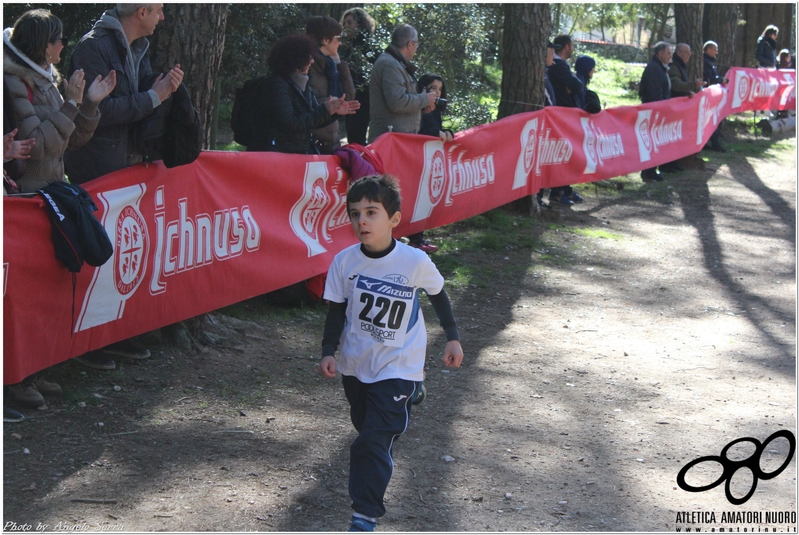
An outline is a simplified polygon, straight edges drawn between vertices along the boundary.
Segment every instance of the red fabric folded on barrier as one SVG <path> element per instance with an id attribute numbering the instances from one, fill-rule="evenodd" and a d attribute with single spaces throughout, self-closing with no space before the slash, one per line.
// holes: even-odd
<path id="1" fill-rule="evenodd" d="M 94 349 L 325 273 L 335 253 L 356 242 L 347 217 L 345 201 L 349 178 L 335 157 L 205 151 L 192 165 L 167 170 L 161 163 L 138 165 L 83 184 L 101 209 L 96 214 L 105 227 L 115 248 L 112 260 L 97 269 L 86 265 L 78 275 L 73 310 L 72 275 L 54 259 L 49 223 L 40 198 L 4 197 L 4 319 L 4 384 L 15 384 L 30 374 Z M 382 157 L 386 171 L 399 177 L 403 195 L 403 220 L 394 235 L 401 236 L 463 220 L 547 187 L 593 181 L 630 173 L 698 152 L 725 115 L 757 109 L 785 109 L 795 107 L 795 72 L 754 69 L 732 69 L 730 89 L 714 86 L 693 96 L 640 106 L 612 108 L 595 115 L 572 109 L 554 108 L 514 116 L 462 132 L 449 144 L 423 135 L 385 134 L 369 147 Z"/>

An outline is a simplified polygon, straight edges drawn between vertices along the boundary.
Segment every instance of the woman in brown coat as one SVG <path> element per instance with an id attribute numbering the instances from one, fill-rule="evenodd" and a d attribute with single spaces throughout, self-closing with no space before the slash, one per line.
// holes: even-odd
<path id="1" fill-rule="evenodd" d="M 35 145 L 31 151 L 24 174 L 17 183 L 22 193 L 34 192 L 51 183 L 64 180 L 63 154 L 66 150 L 84 145 L 91 137 L 100 119 L 98 105 L 115 87 L 116 75 L 114 70 L 103 80 L 99 75 L 86 91 L 83 70 L 76 71 L 69 80 L 63 80 L 66 102 L 57 89 L 62 80 L 55 67 L 67 40 L 62 37 L 62 22 L 48 10 L 38 9 L 24 13 L 16 22 L 13 29 L 3 31 L 4 49 L 4 80 L 7 86 L 20 139 L 35 139 Z"/>
<path id="2" fill-rule="evenodd" d="M 13 29 L 3 31 L 4 49 L 4 81 L 17 129 L 17 138 L 32 141 L 24 172 L 16 183 L 21 193 L 35 192 L 49 184 L 64 180 L 63 154 L 67 149 L 79 146 L 90 139 L 99 121 L 98 103 L 109 94 L 115 85 L 116 77 L 114 70 L 103 80 L 99 75 L 84 94 L 83 71 L 76 71 L 69 81 L 64 81 L 66 103 L 57 89 L 61 79 L 54 65 L 58 63 L 67 39 L 62 37 L 62 22 L 47 10 L 38 9 L 24 13 L 16 22 Z M 49 394 L 61 392 L 60 386 L 33 375 L 18 383 L 7 388 L 13 400 L 27 407 L 42 407 L 45 403 L 42 393 Z"/>
<path id="3" fill-rule="evenodd" d="M 344 96 L 346 101 L 352 101 L 355 97 L 355 89 L 347 62 L 341 61 L 338 54 L 338 49 L 341 43 L 342 26 L 334 19 L 324 16 L 315 16 L 308 19 L 306 26 L 306 32 L 320 47 L 312 53 L 313 62 L 309 70 L 309 83 L 318 101 L 323 104 L 331 97 L 339 97 Z M 339 121 L 335 120 L 330 125 L 311 131 L 316 139 L 322 154 L 331 154 L 342 145 L 340 141 L 341 137 Z"/>

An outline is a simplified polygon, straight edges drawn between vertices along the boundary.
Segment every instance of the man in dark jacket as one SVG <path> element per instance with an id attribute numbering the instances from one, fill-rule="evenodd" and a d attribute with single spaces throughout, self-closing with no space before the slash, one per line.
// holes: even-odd
<path id="1" fill-rule="evenodd" d="M 691 97 L 704 86 L 704 82 L 701 77 L 691 82 L 688 77 L 687 63 L 690 58 L 692 53 L 689 45 L 684 43 L 680 43 L 676 45 L 669 69 L 669 74 L 671 85 L 671 98 L 686 96 Z"/>
<path id="2" fill-rule="evenodd" d="M 723 85 L 729 83 L 728 79 L 720 75 L 718 71 L 715 63 L 718 52 L 718 45 L 713 41 L 707 41 L 703 47 L 704 52 L 703 57 L 703 79 L 707 86 L 722 84 Z M 704 147 L 705 150 L 711 150 L 721 152 L 727 152 L 720 143 L 720 135 L 719 126 L 711 136 L 708 143 Z"/>
<path id="3" fill-rule="evenodd" d="M 580 100 L 584 89 L 583 84 L 572 72 L 567 60 L 572 56 L 574 48 L 572 38 L 568 35 L 562 34 L 553 38 L 553 44 L 557 47 L 554 51 L 553 63 L 547 67 L 547 76 L 554 90 L 556 106 L 580 108 Z M 557 202 L 568 206 L 583 202 L 583 198 L 569 186 L 552 188 L 549 195 L 550 202 Z"/>
<path id="4" fill-rule="evenodd" d="M 163 4 L 117 4 L 116 8 L 106 11 L 90 31 L 80 40 L 71 57 L 69 76 L 76 70 L 83 69 L 87 80 L 94 80 L 98 75 L 107 76 L 112 69 L 116 71 L 117 83 L 113 92 L 100 103 L 101 118 L 93 137 L 85 146 L 72 151 L 67 151 L 64 157 L 67 174 L 71 182 L 80 184 L 106 174 L 141 162 L 143 158 L 135 146 L 134 131 L 138 122 L 146 118 L 179 88 L 184 75 L 178 64 L 165 75 L 159 75 L 150 89 L 140 91 L 139 83 L 152 73 L 147 53 L 149 46 L 146 36 L 152 35 L 158 23 L 164 19 Z M 149 359 L 150 351 L 135 346 L 129 341 L 122 341 L 74 359 L 87 367 L 104 370 L 113 370 L 117 366 L 111 358 L 115 356 L 136 359 Z"/>
<path id="5" fill-rule="evenodd" d="M 101 119 L 93 137 L 85 146 L 65 154 L 65 165 L 70 181 L 79 184 L 106 174 L 142 162 L 142 157 L 134 143 L 135 124 L 148 116 L 177 90 L 184 77 L 178 64 L 165 75 L 160 75 L 150 89 L 142 90 L 139 83 L 152 72 L 147 54 L 149 46 L 146 36 L 152 35 L 157 25 L 163 18 L 163 4 L 118 4 L 116 8 L 106 11 L 90 31 L 77 44 L 70 61 L 69 75 L 82 68 L 88 80 L 92 80 L 99 74 L 105 76 L 113 69 L 117 74 L 117 84 L 112 94 L 100 103 Z"/>
<path id="6" fill-rule="evenodd" d="M 655 45 L 653 56 L 645 68 L 639 84 L 639 96 L 643 103 L 657 102 L 671 98 L 671 82 L 668 72 L 672 56 L 671 45 L 665 42 L 659 42 Z M 643 170 L 641 174 L 642 180 L 646 182 L 664 180 L 658 170 L 657 166 Z M 659 166 L 660 170 L 666 172 L 674 172 L 681 169 L 670 163 Z"/>

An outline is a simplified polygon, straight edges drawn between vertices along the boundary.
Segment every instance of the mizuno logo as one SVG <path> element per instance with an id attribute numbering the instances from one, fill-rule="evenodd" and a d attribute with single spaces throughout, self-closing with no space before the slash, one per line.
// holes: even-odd
<path id="1" fill-rule="evenodd" d="M 405 399 L 408 397 L 405 395 L 402 395 L 398 396 L 394 396 L 394 400 L 397 401 L 397 402 L 403 400 L 401 399 Z"/>
<path id="2" fill-rule="evenodd" d="M 382 283 L 380 282 L 382 281 L 371 282 L 363 281 L 363 284 L 370 290 L 375 286 Z"/>

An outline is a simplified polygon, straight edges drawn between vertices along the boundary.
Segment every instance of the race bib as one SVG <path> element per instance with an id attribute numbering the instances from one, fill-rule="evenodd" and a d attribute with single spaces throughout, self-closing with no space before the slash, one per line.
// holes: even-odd
<path id="1" fill-rule="evenodd" d="M 350 313 L 351 333 L 370 338 L 387 346 L 399 347 L 403 346 L 413 308 L 415 288 L 394 283 L 389 281 L 381 280 L 359 275 L 355 285 Z"/>

